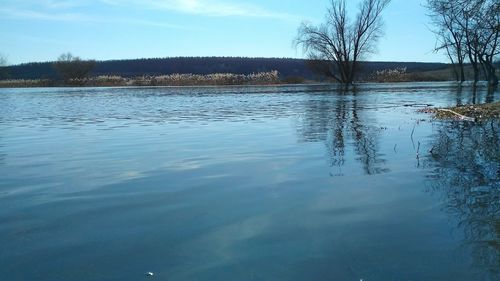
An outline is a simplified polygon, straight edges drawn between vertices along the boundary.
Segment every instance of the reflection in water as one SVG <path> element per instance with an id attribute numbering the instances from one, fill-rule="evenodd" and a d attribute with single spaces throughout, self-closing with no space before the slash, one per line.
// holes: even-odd
<path id="1" fill-rule="evenodd" d="M 489 87 L 487 91 L 487 93 L 486 97 L 485 102 L 488 103 L 494 102 L 495 98 L 495 95 L 497 88 Z"/>
<path id="2" fill-rule="evenodd" d="M 473 104 L 490 103 L 495 101 L 495 97 L 497 89 L 493 87 L 481 88 L 476 87 L 458 86 L 455 91 L 456 91 L 456 106 L 460 106 L 468 104 Z"/>
<path id="3" fill-rule="evenodd" d="M 346 161 L 346 150 L 352 149 L 356 156 L 356 160 L 360 163 L 365 174 L 370 175 L 388 172 L 383 155 L 379 153 L 378 138 L 379 134 L 382 129 L 371 124 L 376 124 L 371 118 L 360 103 L 362 103 L 355 93 L 345 93 L 335 97 L 334 99 L 323 96 L 318 99 L 309 98 L 305 103 L 305 109 L 297 128 L 300 142 L 311 142 L 324 141 L 326 146 L 331 167 L 343 167 Z M 341 172 L 335 175 L 342 175 Z"/>
<path id="4" fill-rule="evenodd" d="M 431 178 L 433 182 L 433 188 L 443 194 L 446 201 L 447 210 L 458 219 L 458 229 L 463 229 L 467 245 L 471 246 L 475 265 L 480 268 L 487 268 L 492 280 L 499 280 L 500 274 L 500 149 L 500 124 L 496 120 L 479 124 L 462 122 L 452 122 L 440 124 L 437 129 L 431 153 L 428 159 L 432 169 Z"/>

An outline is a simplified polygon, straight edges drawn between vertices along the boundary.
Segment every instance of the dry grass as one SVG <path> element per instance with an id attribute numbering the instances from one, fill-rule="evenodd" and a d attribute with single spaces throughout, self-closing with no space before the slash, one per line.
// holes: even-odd
<path id="1" fill-rule="evenodd" d="M 369 76 L 368 81 L 378 82 L 382 83 L 395 82 L 413 82 L 436 81 L 448 81 L 453 80 L 450 69 L 446 69 L 430 71 L 416 72 L 407 72 L 407 68 L 403 67 L 403 68 L 388 69 L 376 71 Z"/>
<path id="2" fill-rule="evenodd" d="M 476 105 L 468 105 L 443 109 L 435 108 L 428 108 L 419 110 L 422 112 L 435 114 L 435 118 L 442 119 L 462 119 L 459 115 L 465 116 L 474 120 L 500 119 L 500 102 L 495 102 L 497 103 L 492 103 Z"/>
<path id="3" fill-rule="evenodd" d="M 275 71 L 256 73 L 246 75 L 242 74 L 218 73 L 205 75 L 187 74 L 176 74 L 156 76 L 143 76 L 131 78 L 127 78 L 119 76 L 101 76 L 79 79 L 72 79 L 68 81 L 63 85 L 53 83 L 54 85 L 63 86 L 97 86 L 95 87 L 108 86 L 207 86 L 230 85 L 267 85 L 280 83 L 279 74 L 276 70 Z M 50 80 L 0 80 L 0 87 L 33 87 L 50 86 Z"/>
<path id="4" fill-rule="evenodd" d="M 51 82 L 50 80 L 38 79 L 29 80 L 23 79 L 19 79 L 17 80 L 0 80 L 0 88 L 22 87 L 46 87 L 51 86 Z"/>

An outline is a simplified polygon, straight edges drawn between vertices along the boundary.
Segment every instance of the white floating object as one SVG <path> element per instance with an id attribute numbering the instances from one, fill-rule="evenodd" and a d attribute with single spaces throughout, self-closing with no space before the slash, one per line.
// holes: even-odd
<path id="1" fill-rule="evenodd" d="M 150 277 L 154 276 L 154 273 L 152 272 L 148 272 L 147 271 L 146 276 Z"/>

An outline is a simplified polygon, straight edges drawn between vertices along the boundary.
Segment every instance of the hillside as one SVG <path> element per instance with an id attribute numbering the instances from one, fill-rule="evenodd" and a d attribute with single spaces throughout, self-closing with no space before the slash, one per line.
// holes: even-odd
<path id="1" fill-rule="evenodd" d="M 125 77 L 134 77 L 146 75 L 164 75 L 177 73 L 182 74 L 200 74 L 223 73 L 247 74 L 277 70 L 282 79 L 292 79 L 298 77 L 311 80 L 322 80 L 320 76 L 312 72 L 308 65 L 308 60 L 284 58 L 252 58 L 230 57 L 176 57 L 172 58 L 160 58 L 144 59 L 97 61 L 92 76 L 113 75 Z M 57 79 L 58 75 L 54 69 L 51 62 L 38 62 L 4 67 L 0 70 L 0 79 Z M 448 64 L 437 63 L 393 62 L 363 62 L 360 76 L 364 78 L 375 71 L 387 69 L 406 68 L 408 73 L 442 70 L 448 68 Z"/>

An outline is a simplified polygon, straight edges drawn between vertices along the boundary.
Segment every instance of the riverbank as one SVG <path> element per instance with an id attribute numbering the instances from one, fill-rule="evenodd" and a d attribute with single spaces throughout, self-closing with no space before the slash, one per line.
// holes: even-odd
<path id="1" fill-rule="evenodd" d="M 207 74 L 203 75 L 199 74 L 146 75 L 129 77 L 114 75 L 103 75 L 79 79 L 73 79 L 66 81 L 47 79 L 8 79 L 0 80 L 0 88 L 60 87 L 116 87 L 139 86 L 230 86 L 249 85 L 253 86 L 274 85 L 307 84 L 330 83 L 338 83 L 329 78 L 308 79 L 299 75 L 286 76 L 275 70 L 272 71 L 247 74 L 221 73 Z M 451 79 L 447 71 L 442 70 L 438 71 L 418 72 L 408 73 L 404 67 L 399 69 L 377 71 L 367 76 L 363 76 L 356 82 L 361 83 L 390 83 L 413 82 L 441 82 L 450 81 Z"/>
<path id="2" fill-rule="evenodd" d="M 56 81 L 45 79 L 40 79 L 26 80 L 22 79 L 10 80 L 0 80 L 0 88 L 42 87 L 63 87 L 67 86 L 78 87 L 103 87 L 136 86 L 214 86 L 237 85 L 270 85 L 284 83 L 280 80 L 278 71 L 272 71 L 268 72 L 262 72 L 250 74 L 217 73 L 204 75 L 190 74 L 177 74 L 154 76 L 123 77 L 119 76 L 99 76 L 80 79 L 72 79 L 68 81 Z"/>

